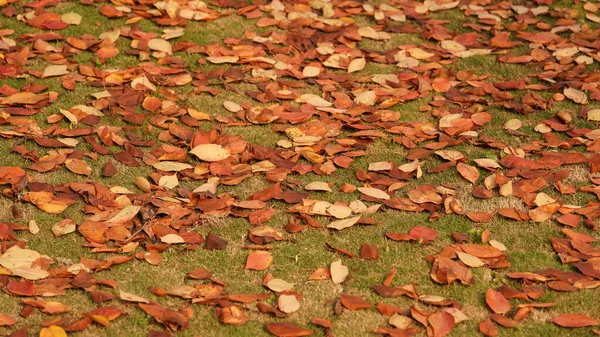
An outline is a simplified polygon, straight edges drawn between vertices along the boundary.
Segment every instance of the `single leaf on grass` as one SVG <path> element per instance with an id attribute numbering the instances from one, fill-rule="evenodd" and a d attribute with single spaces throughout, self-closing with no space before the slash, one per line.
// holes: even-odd
<path id="1" fill-rule="evenodd" d="M 370 197 L 383 200 L 388 200 L 390 199 L 390 195 L 386 193 L 386 192 L 376 188 L 368 187 L 357 187 L 358 191 Z"/>
<path id="2" fill-rule="evenodd" d="M 79 159 L 68 159 L 65 161 L 65 165 L 72 173 L 88 176 L 92 173 L 92 169 L 91 166 L 84 161 Z"/>
<path id="3" fill-rule="evenodd" d="M 211 233 L 208 233 L 208 234 L 205 241 L 205 248 L 208 250 L 221 250 L 226 248 L 228 244 L 228 242 L 222 239 L 216 235 Z"/>
<path id="4" fill-rule="evenodd" d="M 596 319 L 584 314 L 569 313 L 567 314 L 563 314 L 556 317 L 552 319 L 552 322 L 557 325 L 564 327 L 572 328 L 592 326 L 596 326 L 600 323 Z"/>
<path id="5" fill-rule="evenodd" d="M 51 325 L 51 326 L 43 328 L 40 332 L 39 337 L 67 337 L 67 334 L 63 328 L 55 325 Z"/>
<path id="6" fill-rule="evenodd" d="M 223 104 L 224 108 L 231 112 L 235 113 L 243 110 L 243 108 L 237 103 L 230 101 L 224 101 Z"/>
<path id="7" fill-rule="evenodd" d="M 212 277 L 212 272 L 209 271 L 203 268 L 197 268 L 188 273 L 188 277 L 200 280 L 208 279 Z"/>
<path id="8" fill-rule="evenodd" d="M 492 311 L 497 314 L 504 314 L 510 311 L 511 305 L 509 301 L 499 292 L 489 287 L 485 294 L 486 302 Z"/>
<path id="9" fill-rule="evenodd" d="M 13 325 L 18 322 L 14 319 L 13 318 L 6 315 L 0 313 L 0 326 L 8 326 Z"/>
<path id="10" fill-rule="evenodd" d="M 269 280 L 266 285 L 269 289 L 275 292 L 280 292 L 290 290 L 293 288 L 294 284 L 288 282 L 282 279 L 274 278 L 270 280 Z"/>
<path id="11" fill-rule="evenodd" d="M 457 170 L 461 175 L 464 178 L 472 183 L 476 182 L 480 175 L 479 171 L 475 167 L 459 162 L 457 165 Z"/>
<path id="12" fill-rule="evenodd" d="M 503 315 L 497 314 L 491 314 L 490 317 L 495 323 L 499 325 L 507 328 L 511 328 L 516 327 L 521 325 L 521 323 L 517 321 Z"/>
<path id="13" fill-rule="evenodd" d="M 497 327 L 489 318 L 479 323 L 479 331 L 486 336 L 492 337 L 497 336 L 498 336 L 499 332 Z"/>
<path id="14" fill-rule="evenodd" d="M 506 121 L 504 125 L 504 128 L 508 130 L 517 130 L 523 126 L 523 124 L 521 120 L 517 119 L 511 119 L 507 121 Z"/>
<path id="15" fill-rule="evenodd" d="M 189 153 L 193 154 L 201 160 L 209 162 L 215 162 L 220 161 L 227 158 L 231 156 L 230 152 L 224 148 L 220 145 L 216 144 L 200 144 L 192 149 Z"/>
<path id="16" fill-rule="evenodd" d="M 378 247 L 368 244 L 364 243 L 366 244 L 363 244 L 360 250 L 360 257 L 363 259 L 377 259 L 379 256 L 379 251 Z"/>
<path id="17" fill-rule="evenodd" d="M 338 284 L 343 283 L 346 279 L 349 273 L 349 268 L 343 265 L 342 264 L 341 260 L 339 260 L 332 263 L 331 264 L 330 269 L 330 273 L 332 281 L 336 284 Z"/>
<path id="18" fill-rule="evenodd" d="M 81 23 L 82 17 L 80 14 L 73 12 L 67 12 L 69 13 L 62 14 L 61 17 L 61 21 L 73 25 L 78 25 Z"/>
<path id="19" fill-rule="evenodd" d="M 235 305 L 231 305 L 223 308 L 216 307 L 216 311 L 220 321 L 225 324 L 240 326 L 245 324 L 248 320 L 247 315 L 240 308 Z"/>
<path id="20" fill-rule="evenodd" d="M 161 255 L 157 252 L 153 251 L 142 253 L 143 259 L 152 265 L 156 266 L 161 264 L 162 263 L 162 259 Z"/>
<path id="21" fill-rule="evenodd" d="M 463 252 L 456 252 L 460 260 L 465 264 L 470 267 L 476 268 L 484 266 L 485 264 L 482 260 L 477 257 L 474 256 Z"/>
<path id="22" fill-rule="evenodd" d="M 267 251 L 253 251 L 248 255 L 246 263 L 245 269 L 254 270 L 265 270 L 271 265 L 273 258 L 271 254 Z"/>
<path id="23" fill-rule="evenodd" d="M 280 337 L 295 337 L 310 336 L 314 334 L 312 330 L 302 328 L 293 323 L 287 322 L 278 322 L 276 323 L 266 323 L 265 325 L 268 332 L 275 336 Z"/>
<path id="24" fill-rule="evenodd" d="M 329 279 L 331 278 L 330 269 L 328 268 L 323 267 L 316 270 L 308 276 L 307 280 L 324 280 Z"/>
<path id="25" fill-rule="evenodd" d="M 111 177 L 115 175 L 118 171 L 114 164 L 110 159 L 105 165 L 102 171 L 102 175 L 107 177 Z"/>
<path id="26" fill-rule="evenodd" d="M 406 316 L 402 315 L 400 315 L 396 313 L 389 318 L 388 323 L 393 326 L 399 329 L 403 330 L 409 328 L 412 323 L 412 319 Z"/>
<path id="27" fill-rule="evenodd" d="M 497 249 L 502 252 L 507 250 L 507 247 L 502 243 L 494 239 L 493 239 L 489 241 L 490 246 L 491 246 Z"/>
<path id="28" fill-rule="evenodd" d="M 308 184 L 304 186 L 304 189 L 308 191 L 322 191 L 331 192 L 331 187 L 328 183 L 319 181 L 315 181 Z"/>
<path id="29" fill-rule="evenodd" d="M 343 294 L 339 296 L 339 297 L 341 304 L 346 308 L 353 311 L 356 310 L 369 309 L 372 305 L 372 304 L 357 296 Z"/>
<path id="30" fill-rule="evenodd" d="M 172 55 L 173 53 L 171 44 L 167 41 L 163 39 L 153 38 L 155 39 L 150 39 L 148 42 L 148 47 L 152 50 L 163 52 L 169 55 Z"/>
<path id="31" fill-rule="evenodd" d="M 292 313 L 296 311 L 300 308 L 300 303 L 296 297 L 295 295 L 280 294 L 278 298 L 278 306 L 281 311 L 288 314 Z"/>
<path id="32" fill-rule="evenodd" d="M 586 104 L 588 103 L 588 99 L 586 94 L 582 91 L 578 90 L 574 88 L 569 87 L 564 89 L 563 94 L 574 102 L 580 104 Z"/>
<path id="33" fill-rule="evenodd" d="M 592 109 L 587 112 L 587 120 L 590 121 L 600 121 L 600 109 Z"/>
<path id="34" fill-rule="evenodd" d="M 120 290 L 119 292 L 119 296 L 121 300 L 128 302 L 139 303 L 149 303 L 151 302 L 147 299 L 130 293 Z"/>
<path id="35" fill-rule="evenodd" d="M 425 244 L 429 243 L 431 241 L 435 240 L 438 236 L 438 232 L 435 230 L 431 228 L 423 226 L 415 226 L 409 231 L 408 235 L 414 239 L 415 240 L 422 240 L 422 243 Z"/>

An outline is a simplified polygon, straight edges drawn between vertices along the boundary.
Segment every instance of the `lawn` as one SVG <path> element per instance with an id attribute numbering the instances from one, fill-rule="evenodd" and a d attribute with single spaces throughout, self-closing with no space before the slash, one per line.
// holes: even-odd
<path id="1" fill-rule="evenodd" d="M 600 117 L 600 20 L 597 2 L 545 0 L 527 1 L 260 1 L 216 0 L 122 1 L 0 0 L 0 288 L 0 335 L 81 336 L 427 336 L 587 336 L 600 333 L 600 270 L 597 226 L 600 207 L 598 124 Z"/>

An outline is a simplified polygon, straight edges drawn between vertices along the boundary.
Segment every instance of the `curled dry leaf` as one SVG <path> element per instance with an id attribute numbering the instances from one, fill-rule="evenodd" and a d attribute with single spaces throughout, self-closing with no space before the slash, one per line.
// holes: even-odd
<path id="1" fill-rule="evenodd" d="M 246 263 L 245 269 L 256 270 L 265 270 L 272 264 L 273 258 L 271 254 L 267 251 L 253 251 L 248 255 Z"/>
<path id="2" fill-rule="evenodd" d="M 266 323 L 266 328 L 269 333 L 275 336 L 280 337 L 296 337 L 309 336 L 313 335 L 313 331 L 308 329 L 304 329 L 293 323 L 287 322 L 279 322 L 275 323 Z"/>
<path id="3" fill-rule="evenodd" d="M 248 320 L 247 315 L 238 307 L 234 305 L 231 305 L 226 307 L 221 308 L 217 307 L 216 309 L 219 319 L 222 323 L 227 324 L 239 326 L 246 324 Z"/>
<path id="4" fill-rule="evenodd" d="M 79 159 L 67 159 L 65 162 L 65 166 L 72 172 L 78 174 L 88 176 L 92 173 L 92 169 L 91 166 L 84 161 Z"/>
<path id="5" fill-rule="evenodd" d="M 42 337 L 67 337 L 67 333 L 66 332 L 62 327 L 54 325 L 50 325 L 49 327 L 45 327 L 41 329 L 39 336 Z"/>

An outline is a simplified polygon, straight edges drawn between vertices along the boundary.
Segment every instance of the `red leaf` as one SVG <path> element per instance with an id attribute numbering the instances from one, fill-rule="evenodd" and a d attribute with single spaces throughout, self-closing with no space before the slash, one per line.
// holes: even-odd
<path id="1" fill-rule="evenodd" d="M 365 243 L 361 248 L 360 253 L 360 257 L 363 259 L 377 259 L 379 256 L 379 250 L 376 246 L 370 245 Z"/>
<path id="2" fill-rule="evenodd" d="M 429 336 L 436 337 L 441 337 L 445 336 L 452 331 L 456 324 L 453 316 L 445 311 L 439 311 L 429 316 L 427 320 L 430 326 L 433 333 Z"/>
<path id="3" fill-rule="evenodd" d="M 415 226 L 410 230 L 408 234 L 416 240 L 422 240 L 422 243 L 425 244 L 429 243 L 429 241 L 431 241 L 435 240 L 438 236 L 438 232 L 435 230 L 427 227 L 421 226 Z"/>
<path id="4" fill-rule="evenodd" d="M 228 242 L 222 239 L 216 235 L 211 233 L 209 233 L 206 238 L 205 244 L 205 248 L 208 250 L 221 250 L 226 248 L 228 244 Z"/>
<path id="5" fill-rule="evenodd" d="M 480 321 L 479 328 L 480 332 L 486 336 L 491 336 L 489 337 L 497 336 L 499 332 L 497 327 L 489 318 L 485 320 L 481 322 Z"/>
<path id="6" fill-rule="evenodd" d="M 313 331 L 308 329 L 304 329 L 300 327 L 293 323 L 285 322 L 279 322 L 277 323 L 266 323 L 265 325 L 267 330 L 273 335 L 280 337 L 296 337 L 309 336 L 313 335 Z"/>

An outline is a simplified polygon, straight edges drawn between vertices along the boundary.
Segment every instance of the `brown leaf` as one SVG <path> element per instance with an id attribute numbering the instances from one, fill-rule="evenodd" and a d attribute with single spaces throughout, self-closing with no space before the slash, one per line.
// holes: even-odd
<path id="1" fill-rule="evenodd" d="M 340 301 L 344 307 L 348 309 L 353 311 L 356 310 L 360 310 L 369 308 L 373 305 L 372 304 L 357 296 L 343 294 L 339 296 Z"/>
<path id="2" fill-rule="evenodd" d="M 556 317 L 552 319 L 552 322 L 559 326 L 572 328 L 581 327 L 592 326 L 596 326 L 599 324 L 597 320 L 589 316 L 584 314 L 569 313 L 567 314 L 563 314 Z"/>
<path id="3" fill-rule="evenodd" d="M 228 244 L 228 242 L 222 239 L 216 235 L 211 233 L 208 233 L 208 234 L 205 241 L 205 248 L 208 250 L 221 250 L 226 248 Z"/>
<path id="4" fill-rule="evenodd" d="M 479 171 L 475 167 L 459 162 L 457 165 L 457 170 L 461 175 L 462 177 L 466 179 L 472 183 L 476 182 L 480 175 Z"/>
<path id="5" fill-rule="evenodd" d="M 308 329 L 304 329 L 300 327 L 293 323 L 287 322 L 279 322 L 277 323 L 266 323 L 265 325 L 268 332 L 275 336 L 282 337 L 294 337 L 309 336 L 313 335 L 313 331 Z"/>
<path id="6" fill-rule="evenodd" d="M 232 305 L 222 308 L 216 308 L 217 315 L 222 323 L 239 326 L 244 325 L 248 320 L 247 316 L 241 309 L 234 305 Z"/>
<path id="7" fill-rule="evenodd" d="M 445 336 L 450 333 L 456 324 L 453 316 L 445 311 L 439 311 L 427 317 L 427 321 L 430 327 L 432 332 L 429 336 L 437 337 L 441 337 Z"/>
<path id="8" fill-rule="evenodd" d="M 362 245 L 360 252 L 360 257 L 363 259 L 377 259 L 379 256 L 379 250 L 376 246 L 370 245 L 366 243 Z"/>

